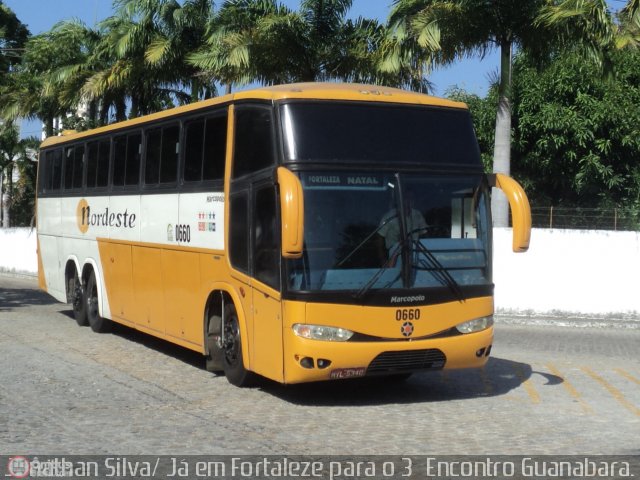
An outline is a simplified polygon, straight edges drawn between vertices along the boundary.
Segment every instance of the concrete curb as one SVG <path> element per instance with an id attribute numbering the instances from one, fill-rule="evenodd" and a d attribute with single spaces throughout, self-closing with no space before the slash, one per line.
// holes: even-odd
<path id="1" fill-rule="evenodd" d="M 613 314 L 606 316 L 577 316 L 573 314 L 559 315 L 534 315 L 512 314 L 501 312 L 495 314 L 495 321 L 497 325 L 503 324 L 508 325 L 563 327 L 581 328 L 622 329 L 636 329 L 640 330 L 640 318 L 636 316 L 618 315 Z"/>
<path id="2" fill-rule="evenodd" d="M 37 273 L 30 272 L 12 271 L 7 270 L 0 267 L 0 274 L 1 276 L 17 278 L 32 279 L 38 280 L 37 279 Z"/>

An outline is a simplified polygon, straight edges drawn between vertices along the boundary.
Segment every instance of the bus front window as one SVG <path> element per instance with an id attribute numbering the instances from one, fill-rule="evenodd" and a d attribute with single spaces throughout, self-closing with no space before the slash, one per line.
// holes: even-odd
<path id="1" fill-rule="evenodd" d="M 287 261 L 288 290 L 300 292 L 344 291 L 359 296 L 369 292 L 403 289 L 425 289 L 438 288 L 449 291 L 452 299 L 461 299 L 467 286 L 491 285 L 489 218 L 487 201 L 488 189 L 481 175 L 446 175 L 326 172 L 300 173 L 305 203 L 305 246 L 302 258 Z"/>

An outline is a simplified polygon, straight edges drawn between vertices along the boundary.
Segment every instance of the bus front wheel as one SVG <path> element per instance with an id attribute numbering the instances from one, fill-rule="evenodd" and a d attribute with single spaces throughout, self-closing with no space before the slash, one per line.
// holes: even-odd
<path id="1" fill-rule="evenodd" d="M 90 274 L 84 293 L 84 304 L 86 309 L 88 322 L 93 331 L 99 333 L 106 333 L 110 331 L 112 326 L 111 321 L 100 316 L 97 289 L 97 284 L 95 274 L 92 270 Z"/>
<path id="2" fill-rule="evenodd" d="M 224 373 L 224 351 L 221 342 L 221 332 L 222 318 L 218 315 L 212 313 L 209 315 L 207 331 L 206 348 L 206 370 L 218 374 Z"/>
<path id="3" fill-rule="evenodd" d="M 239 387 L 248 387 L 253 385 L 254 381 L 254 374 L 245 369 L 243 361 L 241 336 L 238 317 L 235 306 L 232 303 L 225 306 L 224 316 L 223 337 L 223 342 L 222 346 L 223 352 L 223 369 L 228 381 L 232 384 Z"/>

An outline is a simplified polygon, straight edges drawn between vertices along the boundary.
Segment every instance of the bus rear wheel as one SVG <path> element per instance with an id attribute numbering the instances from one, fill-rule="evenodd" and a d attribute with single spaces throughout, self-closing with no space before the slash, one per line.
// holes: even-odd
<path id="1" fill-rule="evenodd" d="M 74 274 L 68 281 L 68 289 L 69 290 L 73 308 L 74 318 L 79 326 L 88 326 L 87 308 L 84 299 L 84 292 L 82 287 L 82 283 L 77 274 Z"/>
<path id="2" fill-rule="evenodd" d="M 239 326 L 239 322 L 235 306 L 231 303 L 226 305 L 223 317 L 224 321 L 223 330 L 223 342 L 222 346 L 223 354 L 223 367 L 225 375 L 230 383 L 239 387 L 251 387 L 255 382 L 255 376 L 244 367 L 242 351 L 241 335 Z"/>
<path id="3" fill-rule="evenodd" d="M 86 309 L 88 322 L 92 330 L 97 333 L 106 333 L 111 331 L 112 324 L 111 321 L 100 316 L 99 312 L 96 277 L 93 271 L 90 274 L 84 293 L 84 304 Z"/>

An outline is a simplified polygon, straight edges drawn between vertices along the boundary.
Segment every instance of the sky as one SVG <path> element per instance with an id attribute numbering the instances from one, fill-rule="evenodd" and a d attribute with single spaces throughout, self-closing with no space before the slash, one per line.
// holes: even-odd
<path id="1" fill-rule="evenodd" d="M 28 26 L 31 33 L 35 35 L 49 30 L 58 22 L 74 18 L 79 19 L 90 27 L 112 14 L 112 0 L 3 0 L 3 3 L 13 10 L 21 21 Z M 449 67 L 436 69 L 429 78 L 435 88 L 433 94 L 443 96 L 448 88 L 455 86 L 461 87 L 470 92 L 484 96 L 490 83 L 489 78 L 493 78 L 498 70 L 499 58 L 497 52 L 491 52 L 483 59 L 470 59 L 458 62 Z M 361 16 L 385 22 L 391 8 L 392 0 L 353 0 L 353 6 L 350 13 L 351 18 Z M 39 135 L 37 122 L 26 122 L 22 128 L 22 136 Z M 297 9 L 300 0 L 280 0 L 288 6 Z M 217 0 L 218 5 L 223 0 Z"/>

